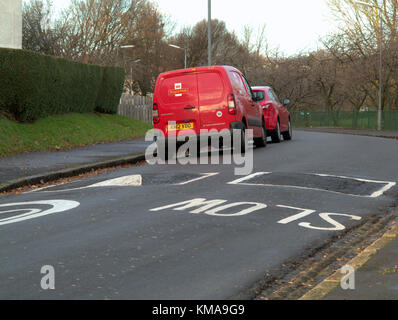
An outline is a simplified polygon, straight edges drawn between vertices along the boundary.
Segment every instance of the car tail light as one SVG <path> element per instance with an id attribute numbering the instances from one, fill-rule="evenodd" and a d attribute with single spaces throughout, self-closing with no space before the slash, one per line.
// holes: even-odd
<path id="1" fill-rule="evenodd" d="M 228 101 L 228 112 L 233 115 L 235 115 L 237 110 L 236 111 L 236 106 L 235 99 L 233 94 L 229 94 L 227 99 Z"/>
<path id="2" fill-rule="evenodd" d="M 158 106 L 155 102 L 153 105 L 153 120 L 154 124 L 158 124 L 160 121 Z"/>

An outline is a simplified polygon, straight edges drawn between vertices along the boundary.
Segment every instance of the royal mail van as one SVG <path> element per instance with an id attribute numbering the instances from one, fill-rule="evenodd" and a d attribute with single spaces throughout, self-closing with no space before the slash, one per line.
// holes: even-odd
<path id="1" fill-rule="evenodd" d="M 230 130 L 235 129 L 240 130 L 244 140 L 244 133 L 246 129 L 252 129 L 256 147 L 266 147 L 266 131 L 263 113 L 248 82 L 242 73 L 234 67 L 226 66 L 207 67 L 193 68 L 168 72 L 160 74 L 157 80 L 153 100 L 153 120 L 155 129 L 161 130 L 166 140 L 177 135 L 192 134 L 200 135 L 202 130 L 220 131 L 226 129 Z"/>

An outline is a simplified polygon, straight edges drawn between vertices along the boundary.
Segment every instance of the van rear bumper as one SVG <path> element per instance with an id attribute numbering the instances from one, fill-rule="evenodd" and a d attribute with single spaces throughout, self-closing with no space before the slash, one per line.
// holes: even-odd
<path id="1" fill-rule="evenodd" d="M 182 135 L 178 136 L 179 140 L 178 142 L 177 140 L 177 136 L 165 137 L 157 137 L 157 141 L 159 142 L 166 143 L 169 141 L 177 141 L 177 144 L 183 144 L 189 140 L 187 139 L 195 139 L 199 141 L 200 138 L 208 139 L 215 138 L 223 136 L 221 132 L 209 132 L 204 134 L 186 135 Z M 232 131 L 235 130 L 241 130 L 245 129 L 243 122 L 235 121 L 234 122 L 230 122 L 229 130 L 232 137 Z"/>

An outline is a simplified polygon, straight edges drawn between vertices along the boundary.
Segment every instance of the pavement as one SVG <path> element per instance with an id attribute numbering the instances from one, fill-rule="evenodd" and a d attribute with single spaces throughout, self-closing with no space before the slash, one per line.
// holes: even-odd
<path id="1" fill-rule="evenodd" d="M 145 141 L 142 137 L 134 140 L 119 142 L 99 144 L 90 146 L 81 147 L 63 151 L 39 152 L 20 154 L 4 158 L 0 158 L 0 186 L 19 179 L 24 179 L 35 176 L 39 177 L 54 172 L 58 172 L 67 169 L 79 168 L 85 166 L 95 163 L 111 161 L 126 156 L 145 153 L 146 148 L 150 143 Z"/>
<path id="2" fill-rule="evenodd" d="M 232 165 L 150 165 L 119 169 L 65 184 L 18 194 L 0 195 L 0 258 L 0 299 L 208 299 L 253 298 L 252 288 L 267 276 L 278 277 L 287 261 L 297 262 L 376 215 L 386 216 L 390 208 L 397 204 L 398 187 L 387 188 L 389 183 L 398 181 L 395 159 L 398 153 L 397 142 L 391 139 L 296 130 L 293 141 L 270 145 L 264 149 L 254 150 L 254 175 L 236 177 Z M 1 159 L 1 179 L 8 180 L 107 159 L 143 152 L 147 145 L 142 139 L 129 142 L 95 146 L 53 153 L 37 153 Z M 330 291 L 323 299 L 373 299 L 376 286 L 381 298 L 396 299 L 398 276 L 395 268 L 398 261 L 397 240 L 379 250 L 356 275 L 356 290 L 345 292 Z M 55 268 L 56 286 L 54 291 L 41 289 L 41 268 L 47 264 Z M 225 206 L 222 213 L 201 207 L 198 199 Z M 245 206 L 238 216 L 236 206 Z"/>
<path id="3" fill-rule="evenodd" d="M 313 127 L 315 128 L 300 128 L 301 131 L 316 132 L 330 133 L 339 134 L 346 134 L 355 135 L 370 136 L 384 138 L 398 139 L 398 132 L 396 131 L 385 131 L 369 130 L 355 129 L 333 128 L 317 127 Z"/>

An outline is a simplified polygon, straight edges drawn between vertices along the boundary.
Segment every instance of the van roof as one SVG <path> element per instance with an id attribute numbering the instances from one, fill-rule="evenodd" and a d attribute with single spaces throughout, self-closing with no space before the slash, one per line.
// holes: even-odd
<path id="1" fill-rule="evenodd" d="M 161 77 L 165 77 L 176 74 L 190 73 L 195 72 L 205 71 L 216 70 L 220 70 L 222 69 L 228 71 L 236 71 L 240 73 L 241 73 L 239 70 L 234 67 L 230 66 L 209 66 L 205 67 L 199 67 L 183 69 L 170 71 L 165 72 L 160 74 Z"/>

